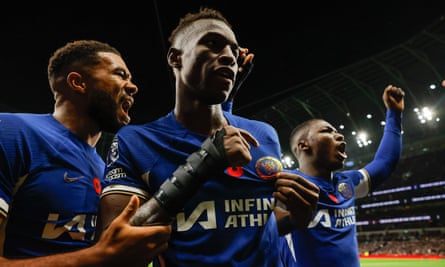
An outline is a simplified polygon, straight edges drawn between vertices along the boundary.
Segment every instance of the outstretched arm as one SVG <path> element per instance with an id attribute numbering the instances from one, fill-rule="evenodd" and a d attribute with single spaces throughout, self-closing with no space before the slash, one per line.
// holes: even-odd
<path id="1" fill-rule="evenodd" d="M 390 85 L 386 87 L 382 97 L 386 108 L 387 108 L 386 117 L 386 122 L 383 136 L 373 160 L 364 167 L 365 173 L 369 174 L 371 185 L 371 189 L 378 187 L 385 179 L 389 178 L 391 174 L 395 169 L 401 157 L 402 145 L 402 126 L 401 122 L 402 118 L 402 113 L 404 109 L 404 93 L 402 89 Z"/>

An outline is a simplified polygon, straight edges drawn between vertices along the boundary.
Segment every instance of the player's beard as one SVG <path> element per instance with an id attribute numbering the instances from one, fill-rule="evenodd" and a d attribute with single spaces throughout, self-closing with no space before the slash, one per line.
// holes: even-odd
<path id="1" fill-rule="evenodd" d="M 99 90 L 94 90 L 91 94 L 89 100 L 88 115 L 94 119 L 98 125 L 101 131 L 105 131 L 111 133 L 115 133 L 123 124 L 119 121 L 117 113 L 118 108 L 120 108 L 113 97 L 109 94 L 103 91 Z"/>

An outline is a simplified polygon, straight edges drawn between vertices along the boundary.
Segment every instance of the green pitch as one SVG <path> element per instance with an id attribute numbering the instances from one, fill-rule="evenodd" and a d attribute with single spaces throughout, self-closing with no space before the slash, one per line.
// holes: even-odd
<path id="1" fill-rule="evenodd" d="M 361 267 L 445 267 L 445 259 L 360 259 Z"/>

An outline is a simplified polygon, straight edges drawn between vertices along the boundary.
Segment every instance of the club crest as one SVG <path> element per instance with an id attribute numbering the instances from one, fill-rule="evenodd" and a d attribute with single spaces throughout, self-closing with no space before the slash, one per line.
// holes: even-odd
<path id="1" fill-rule="evenodd" d="M 346 183 L 340 183 L 338 186 L 338 192 L 346 199 L 350 199 L 352 196 L 352 189 L 350 185 Z"/>
<path id="2" fill-rule="evenodd" d="M 258 174 L 260 178 L 265 179 L 269 179 L 275 177 L 276 173 L 282 171 L 282 166 L 281 161 L 273 157 L 268 156 L 258 159 L 258 160 L 255 165 L 256 173 Z"/>

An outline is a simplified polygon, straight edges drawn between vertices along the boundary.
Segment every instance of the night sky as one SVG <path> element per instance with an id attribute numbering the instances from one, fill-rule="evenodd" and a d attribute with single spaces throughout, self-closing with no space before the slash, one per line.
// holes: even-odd
<path id="1" fill-rule="evenodd" d="M 110 43 L 121 51 L 140 89 L 131 112 L 133 123 L 140 123 L 154 119 L 170 111 L 174 104 L 174 90 L 171 75 L 166 63 L 167 39 L 170 32 L 185 13 L 196 10 L 202 5 L 219 9 L 230 21 L 241 45 L 255 54 L 255 67 L 239 93 L 233 111 L 245 116 L 267 104 L 270 99 L 280 97 L 280 92 L 290 87 L 321 76 L 388 49 L 410 38 L 445 14 L 445 1 L 422 2 L 416 5 L 398 1 L 369 1 L 369 5 L 359 1 L 354 5 L 340 4 L 327 6 L 322 2 L 312 2 L 308 7 L 297 1 L 176 1 L 159 0 L 131 4 L 127 2 L 104 4 L 92 7 L 85 3 L 73 2 L 64 7 L 38 7 L 26 6 L 2 10 L 0 21 L 2 39 L 1 68 L 3 76 L 0 94 L 0 106 L 2 110 L 44 113 L 53 111 L 53 101 L 46 77 L 46 70 L 48 59 L 54 50 L 68 41 L 78 39 L 96 39 Z M 243 105 L 254 102 L 259 104 L 252 109 L 242 109 Z"/>

